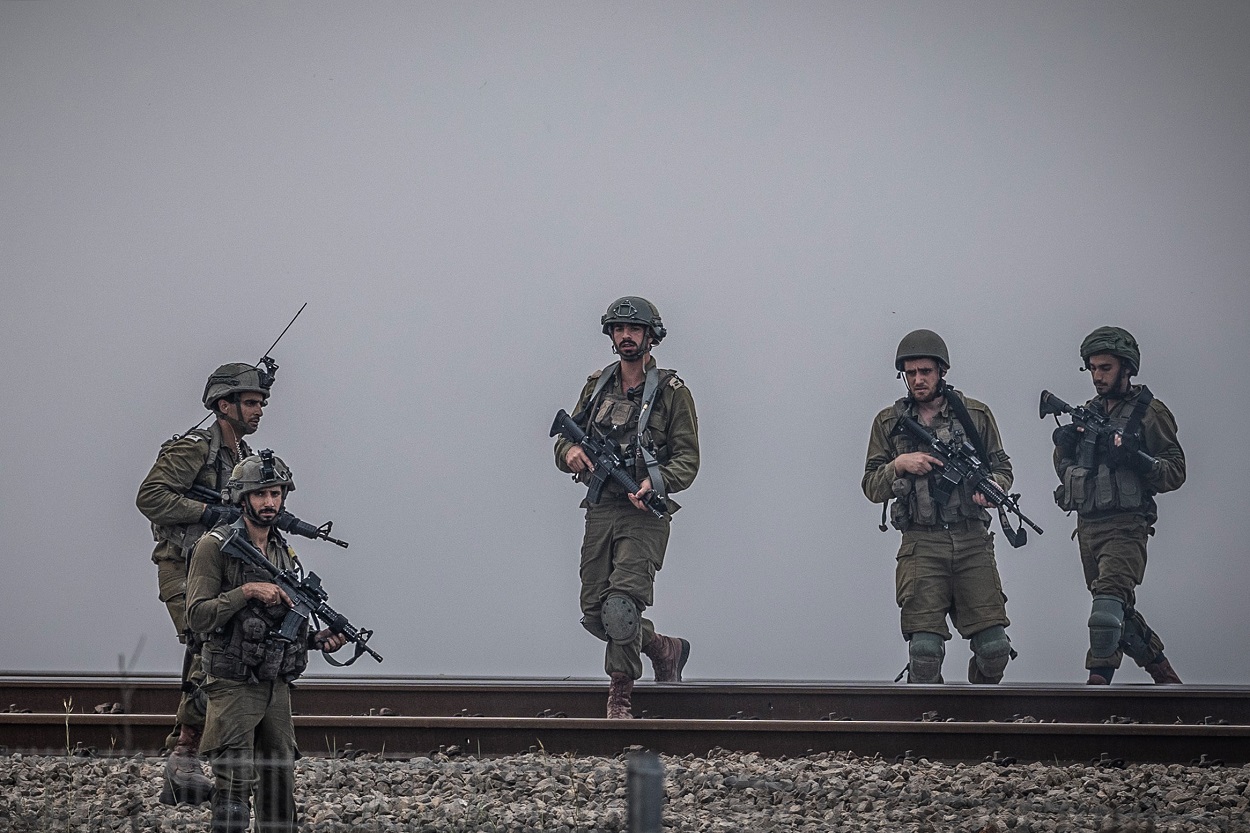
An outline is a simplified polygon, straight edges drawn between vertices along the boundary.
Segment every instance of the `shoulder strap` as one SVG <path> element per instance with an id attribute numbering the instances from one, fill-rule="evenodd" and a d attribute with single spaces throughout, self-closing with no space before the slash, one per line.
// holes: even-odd
<path id="1" fill-rule="evenodd" d="M 572 420 L 584 430 L 588 427 L 584 424 L 596 400 L 609 383 L 615 377 L 619 364 L 619 360 L 607 366 L 600 372 L 595 385 L 582 410 L 572 416 Z"/>
<path id="2" fill-rule="evenodd" d="M 947 398 L 956 417 L 963 427 L 982 462 L 987 466 L 991 465 L 982 437 L 972 421 L 970 414 L 963 400 L 963 394 L 948 385 L 946 388 Z"/>
<path id="3" fill-rule="evenodd" d="M 1125 429 L 1125 434 L 1135 434 L 1139 433 L 1142 421 L 1146 412 L 1154 398 L 1153 394 L 1146 385 L 1142 385 L 1138 398 L 1131 412 L 1126 424 Z"/>
<path id="4" fill-rule="evenodd" d="M 653 366 L 646 371 L 640 413 L 638 419 L 636 434 L 636 446 L 646 466 L 653 490 L 661 500 L 667 495 L 658 461 L 651 450 L 642 440 L 653 409 L 654 401 L 662 385 L 675 375 L 675 371 L 660 371 Z"/>

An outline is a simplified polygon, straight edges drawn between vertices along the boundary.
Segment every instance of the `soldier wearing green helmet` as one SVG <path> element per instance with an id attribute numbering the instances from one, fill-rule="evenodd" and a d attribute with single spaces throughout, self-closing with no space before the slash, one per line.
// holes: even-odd
<path id="1" fill-rule="evenodd" d="M 240 363 L 222 364 L 208 378 L 200 400 L 216 419 L 207 429 L 194 428 L 162 444 L 155 462 L 139 488 L 136 501 L 139 511 L 150 521 L 156 545 L 151 557 L 156 565 L 160 600 L 165 604 L 180 641 L 186 646 L 183 673 L 183 691 L 176 715 L 176 724 L 166 743 L 171 750 L 164 773 L 165 781 L 160 800 L 166 804 L 207 802 L 213 784 L 203 773 L 197 754 L 204 723 L 204 700 L 197 690 L 203 678 L 198 654 L 186 623 L 186 587 L 189 556 L 199 537 L 231 513 L 231 507 L 206 502 L 191 494 L 193 486 L 218 494 L 226 485 L 233 467 L 252 452 L 243 438 L 258 430 L 277 366 L 266 360 L 263 367 Z"/>
<path id="2" fill-rule="evenodd" d="M 908 683 L 943 683 L 942 666 L 951 632 L 947 624 L 948 615 L 973 652 L 968 665 L 968 681 L 980 684 L 998 684 L 1014 652 L 1005 629 L 1009 625 L 1002 586 L 995 559 L 987 501 L 965 481 L 942 503 L 932 480 L 943 461 L 920 449 L 908 432 L 897 430 L 904 415 L 917 420 L 938 438 L 957 447 L 970 442 L 1005 492 L 1013 481 L 1012 467 L 1002 444 L 997 424 L 988 406 L 954 389 L 944 380 L 951 363 L 945 341 L 932 330 L 920 329 L 908 333 L 897 346 L 895 366 L 907 386 L 907 395 L 877 414 L 871 426 L 862 490 L 870 501 L 883 504 L 881 528 L 884 532 L 887 503 L 892 525 L 903 533 L 896 561 L 896 592 L 902 634 L 908 645 L 908 663 L 904 671 Z"/>
<path id="3" fill-rule="evenodd" d="M 691 649 L 688 640 L 656 633 L 653 623 L 641 614 L 653 603 L 654 576 L 663 566 L 672 513 L 680 507 L 668 496 L 691 485 L 699 468 L 697 421 L 692 394 L 673 370 L 659 370 L 650 350 L 668 334 L 655 305 L 639 296 L 626 296 L 613 301 L 601 318 L 601 326 L 619 360 L 587 377 L 572 418 L 588 435 L 620 445 L 639 490 L 631 495 L 615 482 L 609 483 L 596 505 L 585 499 L 586 525 L 580 560 L 582 626 L 606 644 L 605 669 L 610 678 L 607 707 L 608 718 L 630 718 L 633 684 L 643 673 L 641 655 L 649 657 L 657 682 L 680 682 Z M 556 467 L 585 483 L 594 466 L 584 449 L 561 436 L 555 444 Z M 666 501 L 669 511 L 657 518 L 642 501 L 652 490 Z"/>
<path id="4" fill-rule="evenodd" d="M 1076 534 L 1086 584 L 1093 598 L 1088 624 L 1090 645 L 1085 662 L 1088 685 L 1109 685 L 1125 653 L 1147 671 L 1156 684 L 1178 684 L 1182 682 L 1164 653 L 1164 645 L 1136 608 L 1135 589 L 1143 581 L 1147 558 L 1147 542 L 1158 516 L 1154 495 L 1180 488 L 1186 477 L 1185 455 L 1178 441 L 1176 421 L 1169 409 L 1144 386 L 1131 383 L 1141 364 L 1139 342 L 1123 327 L 1098 327 L 1083 340 L 1079 353 L 1085 369 L 1090 372 L 1096 395 L 1085 407 L 1107 416 L 1117 430 L 1097 445 L 1091 466 L 1080 465 L 1080 429 L 1070 423 L 1054 430 L 1054 465 L 1061 482 L 1054 496 L 1061 509 L 1077 512 Z"/>
<path id="5" fill-rule="evenodd" d="M 295 640 L 287 643 L 273 635 L 291 606 L 291 599 L 263 572 L 229 552 L 230 535 L 242 535 L 278 569 L 300 571 L 298 558 L 275 526 L 289 493 L 296 489 L 292 472 L 281 458 L 266 450 L 241 460 L 233 469 L 224 491 L 229 502 L 242 510 L 236 521 L 220 523 L 199 539 L 194 549 L 188 578 L 187 621 L 201 642 L 208 710 L 202 743 L 215 775 L 211 827 L 213 833 L 245 833 L 249 828 L 253 799 L 259 830 L 275 833 L 295 833 L 297 816 L 294 798 L 294 761 L 298 756 L 291 711 L 290 683 L 306 669 L 309 647 L 334 652 L 346 643 L 345 637 L 325 629 L 311 635 L 305 626 Z"/>

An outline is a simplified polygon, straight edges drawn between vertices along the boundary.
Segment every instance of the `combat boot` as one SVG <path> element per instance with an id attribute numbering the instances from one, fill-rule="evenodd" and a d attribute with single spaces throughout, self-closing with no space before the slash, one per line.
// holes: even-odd
<path id="1" fill-rule="evenodd" d="M 1086 683 L 1088 685 L 1110 685 L 1110 679 L 1098 673 L 1091 672 Z"/>
<path id="2" fill-rule="evenodd" d="M 666 636 L 656 633 L 650 643 L 642 651 L 651 661 L 656 682 L 681 682 L 683 669 L 689 658 L 690 652 L 690 644 L 686 639 Z"/>
<path id="3" fill-rule="evenodd" d="M 611 680 L 608 693 L 607 708 L 607 719 L 632 719 L 631 705 L 632 693 L 634 682 L 628 675 L 620 672 L 613 672 L 611 676 Z"/>
<path id="4" fill-rule="evenodd" d="M 183 804 L 199 805 L 209 800 L 215 787 L 213 781 L 204 775 L 198 755 L 201 732 L 199 728 L 183 725 L 177 742 L 167 759 L 164 771 L 164 785 L 159 799 L 161 803 L 170 805 Z"/>
<path id="5" fill-rule="evenodd" d="M 211 823 L 210 828 L 211 833 L 247 833 L 250 826 L 250 811 L 246 802 L 242 802 L 226 794 L 218 794 L 213 798 Z"/>
<path id="6" fill-rule="evenodd" d="M 1155 684 L 1182 684 L 1182 681 L 1169 662 L 1166 658 L 1160 655 L 1156 661 L 1144 666 L 1144 669 L 1150 674 Z"/>

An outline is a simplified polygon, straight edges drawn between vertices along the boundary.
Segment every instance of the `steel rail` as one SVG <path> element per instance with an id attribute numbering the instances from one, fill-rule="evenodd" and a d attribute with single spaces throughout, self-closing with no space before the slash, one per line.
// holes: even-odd
<path id="1" fill-rule="evenodd" d="M 1220 760 L 1229 765 L 1245 764 L 1250 753 L 1250 726 L 1192 725 L 876 721 L 610 720 L 568 718 L 424 717 L 298 715 L 294 718 L 300 750 L 310 755 L 334 755 L 370 752 L 396 757 L 443 752 L 488 755 L 525 753 L 614 755 L 635 746 L 676 755 L 703 754 L 718 748 L 782 757 L 844 750 L 891 760 L 900 756 L 955 761 L 1015 758 L 1020 761 L 1106 761 L 1183 763 Z M 0 739 L 7 751 L 86 752 L 99 755 L 156 752 L 172 724 L 169 715 L 23 714 L 0 713 Z"/>
<path id="2" fill-rule="evenodd" d="M 1021 717 L 1064 723 L 1091 723 L 1128 718 L 1141 723 L 1213 723 L 1250 725 L 1250 688 L 1206 685 L 1158 686 L 1145 684 L 1090 687 L 1078 684 L 1040 685 L 1030 684 L 918 686 L 820 681 L 692 681 L 677 685 L 640 682 L 634 689 L 634 713 L 639 716 L 672 719 L 853 720 L 906 721 L 923 718 L 975 722 L 1012 720 Z M 361 715 L 384 709 L 406 716 L 456 716 L 523 717 L 559 713 L 575 718 L 598 718 L 603 712 L 607 681 L 583 679 L 511 679 L 491 678 L 306 676 L 296 683 L 295 709 L 303 714 Z M 124 713 L 153 714 L 172 712 L 178 700 L 178 680 L 170 675 L 67 675 L 0 673 L 0 706 L 62 714 L 69 702 L 74 712 L 90 712 L 101 703 L 118 703 Z"/>

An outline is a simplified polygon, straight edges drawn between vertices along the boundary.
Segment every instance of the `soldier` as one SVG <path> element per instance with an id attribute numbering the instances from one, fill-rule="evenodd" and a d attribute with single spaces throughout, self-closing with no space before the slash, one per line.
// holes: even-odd
<path id="1" fill-rule="evenodd" d="M 1135 607 L 1135 587 L 1143 581 L 1147 558 L 1147 539 L 1158 516 L 1154 494 L 1176 490 L 1186 479 L 1186 465 L 1172 412 L 1144 386 L 1130 383 L 1140 366 L 1139 345 L 1130 333 L 1118 327 L 1099 327 L 1086 337 L 1079 348 L 1085 370 L 1089 370 L 1097 396 L 1087 403 L 1088 409 L 1107 414 L 1117 431 L 1097 446 L 1092 467 L 1077 465 L 1082 429 L 1068 423 L 1054 431 L 1054 465 L 1061 482 L 1055 496 L 1060 509 L 1077 512 L 1076 533 L 1085 580 L 1094 600 L 1088 622 L 1090 647 L 1085 661 L 1089 685 L 1108 685 L 1125 652 L 1159 684 L 1178 684 L 1182 682 L 1163 652 L 1165 646 Z"/>
<path id="2" fill-rule="evenodd" d="M 172 748 L 164 772 L 165 782 L 160 798 L 163 803 L 201 803 L 209 799 L 213 782 L 204 775 L 197 754 L 204 723 L 204 699 L 195 692 L 203 678 L 197 651 L 185 622 L 188 557 L 200 535 L 231 514 L 230 507 L 208 503 L 188 494 L 194 485 L 219 494 L 225 486 L 234 465 L 252 452 L 242 438 L 257 431 L 277 367 L 267 362 L 264 369 L 243 363 L 233 363 L 220 366 L 208 379 L 201 401 L 216 419 L 208 429 L 193 429 L 163 445 L 153 466 L 138 490 L 136 504 L 151 523 L 156 544 L 152 557 L 158 572 L 159 597 L 165 604 L 181 642 L 186 646 L 182 679 L 183 691 L 176 715 L 176 725 L 165 745 Z"/>
<path id="3" fill-rule="evenodd" d="M 878 414 L 872 424 L 862 488 L 869 501 L 885 504 L 894 499 L 890 512 L 892 525 L 903 533 L 896 566 L 896 598 L 901 611 L 901 629 L 909 649 L 907 683 L 941 683 L 946 641 L 952 637 L 946 623 L 948 614 L 962 637 L 970 640 L 969 682 L 984 684 L 999 684 L 1008 661 L 1015 656 L 1005 629 L 1009 624 L 994 552 L 987 501 L 967 482 L 961 483 L 941 506 L 935 501 L 932 474 L 943 462 L 918 448 L 910 436 L 895 429 L 903 415 L 910 415 L 942 440 L 958 446 L 969 441 L 989 467 L 996 483 L 1006 491 L 1012 483 L 1012 469 L 993 416 L 988 406 L 955 390 L 944 381 L 950 363 L 946 344 L 938 334 L 924 328 L 907 334 L 898 345 L 895 365 L 907 384 L 908 395 Z"/>
<path id="4" fill-rule="evenodd" d="M 615 482 L 608 483 L 598 504 L 583 500 L 587 520 L 580 561 L 582 626 L 606 644 L 605 671 L 610 675 L 607 718 L 630 718 L 633 685 L 642 675 L 641 653 L 649 657 L 657 682 L 680 682 L 691 649 L 688 640 L 656 634 L 653 623 L 640 614 L 653 603 L 654 576 L 662 567 L 670 530 L 671 514 L 680 507 L 668 496 L 691 485 L 699 465 L 697 421 L 692 394 L 673 370 L 658 370 L 650 350 L 667 335 L 656 307 L 643 298 L 628 295 L 613 302 L 601 319 L 602 329 L 620 360 L 591 375 L 582 389 L 573 418 L 591 436 L 621 445 L 640 490 L 630 495 Z M 556 467 L 585 482 L 595 466 L 581 447 L 562 437 L 554 444 Z M 669 511 L 658 519 L 642 503 L 652 491 L 666 500 Z"/>
<path id="5" fill-rule="evenodd" d="M 262 833 L 295 831 L 294 762 L 297 755 L 288 684 L 306 669 L 308 648 L 337 651 L 347 640 L 325 628 L 310 638 L 306 625 L 295 642 L 285 643 L 272 634 L 292 604 L 289 596 L 264 573 L 227 553 L 230 535 L 243 535 L 279 569 L 299 569 L 298 558 L 275 527 L 289 491 L 296 489 L 290 470 L 281 459 L 266 450 L 235 465 L 228 484 L 228 501 L 243 508 L 241 517 L 231 524 L 219 524 L 196 543 L 191 563 L 187 591 L 187 620 L 201 640 L 208 710 L 202 744 L 212 764 L 216 785 L 212 803 L 212 833 L 243 833 L 250 827 L 249 799 L 254 793 L 258 828 Z"/>

